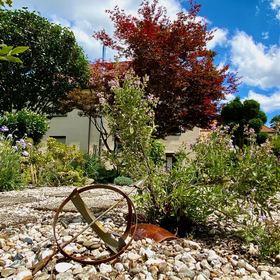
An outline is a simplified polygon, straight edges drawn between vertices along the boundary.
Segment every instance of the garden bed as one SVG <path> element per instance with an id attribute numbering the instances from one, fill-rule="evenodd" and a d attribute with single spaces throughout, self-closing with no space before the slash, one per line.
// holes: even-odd
<path id="1" fill-rule="evenodd" d="M 157 243 L 149 239 L 138 241 L 133 241 L 128 250 L 112 263 L 103 264 L 96 266 L 83 265 L 64 259 L 60 254 L 44 269 L 37 274 L 33 279 L 48 279 L 52 276 L 58 279 L 174 279 L 280 279 L 280 267 L 275 264 L 264 263 L 259 260 L 254 246 L 245 247 L 237 240 L 217 229 L 213 228 L 212 230 L 204 231 L 200 234 L 162 243 Z M 31 267 L 40 258 L 49 254 L 52 249 L 52 225 L 54 212 L 48 207 L 52 205 L 55 210 L 58 201 L 62 201 L 64 197 L 72 191 L 73 187 L 61 187 L 57 188 L 46 188 L 26 189 L 22 191 L 13 191 L 0 194 L 0 201 L 5 203 L 0 204 L 1 214 L 0 220 L 2 225 L 0 233 L 0 274 L 3 279 L 31 279 Z M 117 198 L 101 190 L 89 194 L 89 201 L 98 200 L 105 210 Z M 126 209 L 121 207 L 103 219 L 106 227 L 120 227 L 119 218 L 124 217 Z M 82 250 L 89 238 L 80 237 L 78 241 L 79 246 L 71 243 L 68 250 Z M 104 254 L 102 247 L 95 246 L 95 256 Z M 129 192 L 132 188 L 122 187 L 124 191 Z M 66 234 L 71 236 L 72 232 L 63 232 Z M 61 261 L 63 267 L 56 266 Z"/>

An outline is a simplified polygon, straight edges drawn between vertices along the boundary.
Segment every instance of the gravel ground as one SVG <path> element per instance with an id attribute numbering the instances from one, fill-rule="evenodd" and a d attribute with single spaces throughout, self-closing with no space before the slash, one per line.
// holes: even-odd
<path id="1" fill-rule="evenodd" d="M 21 280 L 36 279 L 40 280 L 55 279 L 65 280 L 78 279 L 116 279 L 120 280 L 127 279 L 168 279 L 172 280 L 187 279 L 203 280 L 208 279 L 275 279 L 280 280 L 280 266 L 261 263 L 255 258 L 256 248 L 252 246 L 248 248 L 243 247 L 232 239 L 220 239 L 221 235 L 213 230 L 210 237 L 202 240 L 185 238 L 157 243 L 149 239 L 145 239 L 138 241 L 133 241 L 128 249 L 118 258 L 112 262 L 95 266 L 91 265 L 84 265 L 65 259 L 61 254 L 57 254 L 55 258 L 32 278 L 31 267 L 39 260 L 52 253 L 54 248 L 53 241 L 52 226 L 54 211 L 65 196 L 69 194 L 73 188 L 66 187 L 64 188 L 51 188 L 29 189 L 18 192 L 14 191 L 0 194 L 0 279 L 10 279 Z M 82 235 L 78 237 L 76 242 L 66 246 L 65 250 L 70 254 L 83 255 L 93 255 L 99 260 L 111 254 L 102 241 L 93 234 L 91 230 L 86 230 Z M 64 226 L 59 223 L 58 228 L 61 243 L 68 241 L 85 226 L 83 221 L 71 204 L 63 214 Z M 87 194 L 84 198 L 95 213 L 103 211 L 119 198 L 111 192 L 99 190 Z M 125 225 L 126 208 L 121 204 L 117 209 L 103 217 L 104 227 L 115 234 L 121 234 Z M 121 188 L 127 192 L 131 191 L 130 187 Z"/>

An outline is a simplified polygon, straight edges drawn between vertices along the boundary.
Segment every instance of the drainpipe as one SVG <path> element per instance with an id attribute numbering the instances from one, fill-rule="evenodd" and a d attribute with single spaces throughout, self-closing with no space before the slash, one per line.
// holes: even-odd
<path id="1" fill-rule="evenodd" d="M 88 133 L 88 146 L 87 153 L 90 154 L 90 147 L 91 133 L 91 115 L 89 118 Z"/>
<path id="2" fill-rule="evenodd" d="M 101 152 L 102 142 L 101 133 L 99 133 L 99 137 L 98 150 L 98 155 L 100 159 L 101 156 Z M 105 45 L 103 45 L 102 48 L 102 62 L 103 62 L 105 61 L 106 49 Z M 100 116 L 101 118 L 103 117 L 101 116 Z M 101 123 L 101 120 L 100 121 Z"/>

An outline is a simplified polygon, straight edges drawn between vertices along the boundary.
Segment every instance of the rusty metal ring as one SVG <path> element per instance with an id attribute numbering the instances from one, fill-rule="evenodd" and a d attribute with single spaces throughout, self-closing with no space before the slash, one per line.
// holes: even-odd
<path id="1" fill-rule="evenodd" d="M 128 206 L 128 210 L 127 223 L 126 229 L 121 237 L 125 240 L 130 233 L 131 237 L 127 244 L 120 249 L 117 253 L 106 258 L 98 260 L 85 260 L 83 256 L 78 257 L 69 255 L 59 244 L 56 230 L 56 226 L 58 221 L 59 214 L 62 212 L 63 208 L 71 199 L 74 194 L 72 193 L 62 202 L 55 214 L 53 224 L 53 231 L 54 237 L 58 250 L 66 257 L 80 263 L 87 264 L 96 265 L 102 263 L 108 262 L 114 259 L 122 254 L 128 247 L 132 241 L 134 237 L 136 230 L 135 226 L 131 232 L 131 228 L 133 223 L 133 215 L 135 218 L 135 225 L 137 222 L 137 216 L 136 209 L 133 203 L 127 194 L 115 187 L 109 185 L 101 184 L 94 184 L 81 188 L 77 190 L 79 194 L 86 191 L 93 189 L 108 189 L 116 192 L 123 196 L 122 200 L 123 199 L 127 199 L 126 200 Z M 86 258 L 90 258 L 93 256 L 86 256 Z M 133 214 L 134 211 L 134 215 Z"/>

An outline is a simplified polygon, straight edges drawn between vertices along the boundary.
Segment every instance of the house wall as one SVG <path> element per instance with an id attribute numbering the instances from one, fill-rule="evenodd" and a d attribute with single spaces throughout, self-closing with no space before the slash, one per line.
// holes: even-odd
<path id="1" fill-rule="evenodd" d="M 50 120 L 50 127 L 47 133 L 44 137 L 45 140 L 48 137 L 54 136 L 56 137 L 63 136 L 67 137 L 65 143 L 71 145 L 75 145 L 84 152 L 88 151 L 89 117 L 82 117 L 78 115 L 78 110 L 73 110 L 72 112 L 68 113 L 66 117 L 55 117 Z M 189 151 L 192 144 L 194 144 L 200 135 L 200 129 L 196 127 L 192 130 L 189 130 L 179 135 L 174 135 L 168 136 L 162 141 L 166 147 L 166 154 L 170 155 L 175 153 L 179 151 L 180 148 L 183 144 Z M 93 124 L 91 124 L 90 131 L 90 153 L 98 153 L 99 141 L 99 134 Z M 111 138 L 109 141 L 109 145 L 113 148 L 113 142 Z"/>
<path id="2" fill-rule="evenodd" d="M 198 139 L 200 135 L 200 129 L 196 127 L 191 130 L 187 130 L 186 132 L 182 133 L 179 135 L 172 135 L 168 136 L 163 140 L 161 141 L 165 144 L 166 148 L 166 153 L 169 154 L 175 153 L 179 151 L 182 146 L 184 145 L 188 151 L 190 151 L 191 145 L 195 144 Z"/>
<path id="3" fill-rule="evenodd" d="M 43 140 L 45 140 L 49 137 L 60 137 L 65 135 L 66 139 L 65 143 L 69 145 L 73 145 L 77 146 L 80 150 L 84 152 L 88 152 L 88 147 L 89 125 L 90 127 L 90 153 L 94 152 L 98 150 L 99 134 L 93 124 L 89 124 L 89 117 L 82 117 L 78 115 L 78 110 L 74 110 L 66 115 L 68 116 L 55 117 L 51 119 L 49 125 L 50 127 L 45 136 Z"/>

